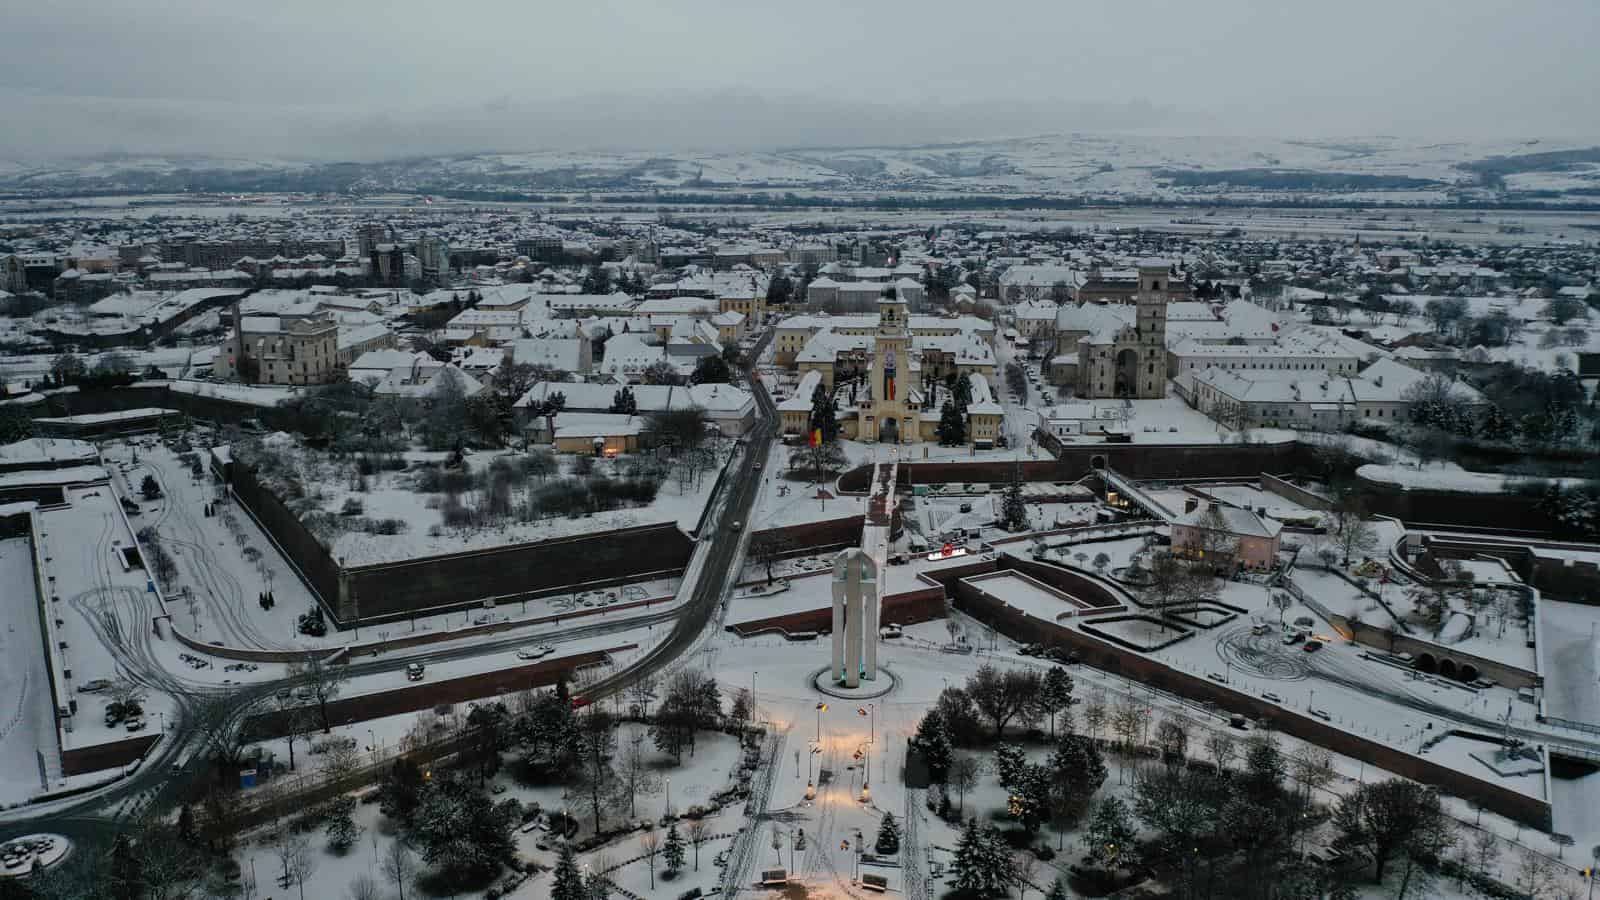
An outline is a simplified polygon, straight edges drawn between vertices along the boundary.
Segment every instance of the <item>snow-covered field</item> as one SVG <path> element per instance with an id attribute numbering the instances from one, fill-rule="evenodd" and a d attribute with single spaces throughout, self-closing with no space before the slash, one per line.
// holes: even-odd
<path id="1" fill-rule="evenodd" d="M 20 537 L 0 541 L 0 577 L 10 610 L 0 635 L 0 807 L 18 802 L 41 790 L 40 753 L 49 758 L 58 753 L 53 704 L 37 608 L 32 549 L 28 539 Z"/>
<path id="2" fill-rule="evenodd" d="M 715 468 L 686 483 L 672 476 L 661 482 L 655 500 L 647 505 L 614 509 L 576 517 L 559 516 L 523 521 L 512 515 L 490 525 L 446 525 L 444 510 L 449 491 L 421 491 L 417 470 L 376 472 L 363 478 L 356 474 L 353 461 L 336 461 L 296 445 L 287 435 L 270 435 L 262 444 L 281 459 L 305 498 L 287 504 L 303 513 L 319 511 L 337 519 L 344 515 L 348 503 L 358 504 L 363 518 L 374 521 L 397 520 L 401 525 L 396 535 L 344 528 L 323 537 L 333 555 L 352 567 L 596 532 L 654 523 L 673 523 L 685 530 L 693 530 L 717 480 Z M 625 456 L 595 461 L 594 473 L 617 478 L 629 478 L 634 466 L 651 464 L 643 457 Z M 516 464 L 518 454 L 509 451 L 466 453 L 464 472 L 481 474 L 500 458 Z M 407 452 L 407 461 L 436 464 L 444 461 L 446 453 Z M 482 491 L 472 488 L 458 493 L 461 504 L 469 506 Z M 558 457 L 562 472 L 573 473 L 577 464 L 574 457 Z M 726 460 L 728 448 L 724 447 L 717 464 Z M 513 503 L 521 503 L 521 495 L 513 493 Z"/>

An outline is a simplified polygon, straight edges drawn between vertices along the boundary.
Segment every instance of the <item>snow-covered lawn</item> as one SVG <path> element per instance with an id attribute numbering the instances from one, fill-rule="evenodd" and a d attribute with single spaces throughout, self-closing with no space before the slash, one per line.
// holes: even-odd
<path id="1" fill-rule="evenodd" d="M 574 517 L 563 515 L 525 520 L 509 514 L 492 524 L 446 524 L 445 511 L 451 495 L 467 510 L 479 505 L 485 493 L 466 477 L 482 477 L 497 460 L 506 460 L 520 473 L 521 454 L 511 451 L 484 451 L 467 453 L 461 473 L 464 486 L 441 485 L 437 491 L 422 490 L 422 470 L 380 471 L 361 477 L 353 460 L 337 460 L 296 444 L 290 436 L 280 433 L 263 438 L 263 447 L 282 461 L 283 471 L 263 478 L 264 482 L 287 489 L 286 473 L 290 473 L 301 498 L 279 497 L 303 517 L 320 512 L 325 523 L 311 529 L 346 566 L 366 565 L 583 534 L 654 523 L 673 523 L 685 530 L 694 529 L 717 480 L 714 466 L 688 482 L 670 476 L 661 481 L 654 500 L 646 505 L 617 508 Z M 627 480 L 655 467 L 654 457 L 626 456 L 592 461 L 594 475 Z M 543 479 L 529 474 L 508 493 L 508 504 L 513 510 L 523 506 L 525 491 L 537 488 Z M 446 454 L 415 451 L 404 454 L 409 463 L 435 465 L 444 461 Z M 577 456 L 557 456 L 559 471 L 546 477 L 579 474 Z M 396 523 L 393 535 L 360 529 L 360 521 Z M 730 446 L 721 447 L 716 466 L 726 461 Z"/>
<path id="2" fill-rule="evenodd" d="M 42 789 L 39 754 L 53 757 L 58 753 L 52 696 L 37 605 L 31 542 L 23 536 L 0 541 L 0 582 L 9 600 L 4 630 L 0 632 L 0 806 L 19 802 Z"/>

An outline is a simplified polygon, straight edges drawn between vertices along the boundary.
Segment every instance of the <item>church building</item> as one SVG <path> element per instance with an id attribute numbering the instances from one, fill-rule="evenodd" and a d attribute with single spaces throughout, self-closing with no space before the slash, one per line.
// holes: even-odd
<path id="1" fill-rule="evenodd" d="M 1173 289 L 1170 266 L 1161 260 L 1143 260 L 1138 267 L 1138 289 L 1131 306 L 1085 304 L 1061 309 L 1057 319 L 1057 357 L 1052 360 L 1052 371 L 1057 380 L 1074 385 L 1076 397 L 1084 399 L 1158 399 L 1164 396 L 1168 379 L 1166 346 L 1167 306 L 1174 294 L 1187 294 Z"/>

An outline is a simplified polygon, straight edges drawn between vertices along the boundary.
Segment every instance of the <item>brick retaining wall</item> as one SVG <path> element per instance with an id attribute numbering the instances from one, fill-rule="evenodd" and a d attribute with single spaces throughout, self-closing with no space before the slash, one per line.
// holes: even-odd
<path id="1" fill-rule="evenodd" d="M 411 683 L 404 687 L 332 701 L 327 706 L 331 725 L 344 725 L 431 708 L 443 704 L 460 703 L 554 684 L 575 670 L 604 662 L 610 654 L 637 648 L 638 644 L 627 644 L 558 659 L 451 679 Z M 285 722 L 290 714 L 306 709 L 315 710 L 314 706 L 257 714 L 246 718 L 243 728 L 255 741 L 284 734 Z M 405 677 L 398 670 L 395 677 Z"/>

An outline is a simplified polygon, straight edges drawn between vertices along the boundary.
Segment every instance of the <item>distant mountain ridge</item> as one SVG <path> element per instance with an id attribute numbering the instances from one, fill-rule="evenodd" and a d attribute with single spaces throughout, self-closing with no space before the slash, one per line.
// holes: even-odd
<path id="1" fill-rule="evenodd" d="M 274 158 L 106 155 L 45 163 L 0 160 L 0 192 L 59 196 L 73 193 L 278 192 L 500 194 L 589 191 L 769 191 L 920 192 L 1025 196 L 1171 199 L 1204 195 L 1401 192 L 1420 202 L 1443 201 L 1464 195 L 1600 198 L 1600 141 L 1471 141 L 1443 143 L 1391 137 L 1320 140 L 1156 136 L 1133 134 L 1057 134 L 933 144 L 727 152 L 567 151 L 494 152 L 410 157 L 374 162 L 311 162 Z"/>

